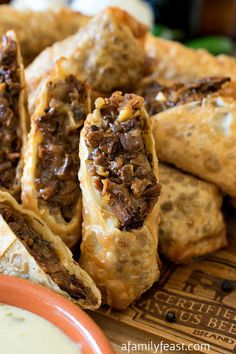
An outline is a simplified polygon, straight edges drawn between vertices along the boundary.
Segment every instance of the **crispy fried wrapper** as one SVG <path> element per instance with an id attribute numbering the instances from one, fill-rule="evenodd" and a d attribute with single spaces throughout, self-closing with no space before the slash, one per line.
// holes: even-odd
<path id="1" fill-rule="evenodd" d="M 160 163 L 159 166 L 159 175 L 162 186 L 162 190 L 160 198 L 160 212 L 161 218 L 159 234 L 159 251 L 170 260 L 176 263 L 185 263 L 197 257 L 206 255 L 217 250 L 227 245 L 226 230 L 221 209 L 222 201 L 222 197 L 216 186 L 210 183 L 202 181 L 173 167 Z"/>
<path id="2" fill-rule="evenodd" d="M 20 195 L 21 179 L 23 168 L 23 156 L 29 128 L 29 120 L 27 108 L 27 97 L 24 73 L 24 69 L 18 41 L 14 32 L 9 30 L 2 38 L 0 46 L 0 68 L 1 72 L 0 83 L 1 98 L 0 96 L 1 112 L 1 129 L 0 136 L 1 140 L 0 157 L 0 189 L 7 191 L 19 199 Z"/>
<path id="3" fill-rule="evenodd" d="M 68 298 L 76 304 L 83 308 L 95 309 L 99 307 L 101 302 L 101 296 L 99 291 L 92 280 L 86 272 L 80 268 L 79 264 L 74 261 L 70 251 L 59 237 L 53 234 L 42 220 L 32 212 L 24 209 L 6 192 L 0 192 L 0 222 L 1 226 L 0 245 L 0 270 L 2 273 L 27 279 L 45 286 Z"/>
<path id="4" fill-rule="evenodd" d="M 144 103 L 141 97 L 129 94 L 122 96 L 121 92 L 116 92 L 108 99 L 99 98 L 96 102 L 96 108 L 93 114 L 88 115 L 81 133 L 80 148 L 80 155 L 81 163 L 79 177 L 83 194 L 83 220 L 81 254 L 80 261 L 81 265 L 91 276 L 102 292 L 104 302 L 116 309 L 124 309 L 150 287 L 159 277 L 159 269 L 157 255 L 159 208 L 158 197 L 160 193 L 160 186 L 158 182 L 158 165 L 153 138 L 151 132 L 150 121 L 144 108 Z"/>
<path id="5" fill-rule="evenodd" d="M 111 92 L 115 89 L 120 88 L 129 88 L 135 85 L 142 76 L 146 68 L 144 49 L 144 38 L 147 30 L 145 26 L 138 22 L 125 12 L 117 8 L 107 8 L 92 19 L 81 31 L 61 42 L 56 43 L 42 52 L 27 69 L 26 75 L 29 88 L 31 92 L 36 88 L 45 74 L 61 56 L 72 58 L 76 60 L 78 72 L 83 73 L 89 84 L 92 88 L 100 92 Z"/>
<path id="6" fill-rule="evenodd" d="M 202 179 L 214 183 L 223 192 L 233 197 L 236 197 L 236 101 L 233 99 L 219 96 L 215 98 L 206 98 L 200 102 L 189 103 L 169 109 L 152 117 L 153 123 L 153 133 L 156 143 L 156 151 L 161 161 L 170 163 L 183 170 L 198 176 Z"/>
<path id="7" fill-rule="evenodd" d="M 6 31 L 11 30 L 15 31 L 19 40 L 25 65 L 28 65 L 42 50 L 56 42 L 62 40 L 68 36 L 75 33 L 88 22 L 89 18 L 80 14 L 64 8 L 54 12 L 49 10 L 45 11 L 34 11 L 28 10 L 20 11 L 15 9 L 10 6 L 4 5 L 6 6 L 0 6 L 0 16 L 1 20 L 0 25 L 0 35 L 3 35 Z"/>
<path id="8" fill-rule="evenodd" d="M 28 140 L 27 149 L 25 155 L 25 164 L 22 182 L 22 199 L 24 207 L 33 211 L 38 215 L 42 217 L 52 231 L 61 237 L 66 244 L 71 247 L 80 239 L 81 233 L 82 211 L 82 197 L 78 177 L 79 163 L 79 149 L 80 131 L 87 115 L 90 111 L 90 104 L 89 93 L 86 84 L 74 75 L 76 71 L 72 62 L 62 57 L 57 63 L 49 76 L 42 86 L 38 97 L 35 104 L 35 110 L 31 120 L 31 128 Z"/>

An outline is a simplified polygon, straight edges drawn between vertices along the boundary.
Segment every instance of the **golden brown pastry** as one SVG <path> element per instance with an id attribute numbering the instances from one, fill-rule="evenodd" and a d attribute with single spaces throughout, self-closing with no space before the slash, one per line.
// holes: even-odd
<path id="1" fill-rule="evenodd" d="M 25 86 L 24 71 L 20 50 L 17 39 L 13 31 L 8 31 L 2 38 L 0 46 L 0 118 L 0 139 L 1 143 L 0 150 L 0 188 L 9 192 L 17 198 L 20 196 L 20 180 L 22 175 L 23 163 L 23 150 L 24 150 L 27 137 L 29 121 L 27 109 L 27 98 Z"/>
<path id="2" fill-rule="evenodd" d="M 144 108 L 144 103 L 141 97 L 131 94 L 123 95 L 119 92 L 115 92 L 109 99 L 97 98 L 95 111 L 87 117 L 84 127 L 81 132 L 80 147 L 80 155 L 81 163 L 79 175 L 83 197 L 83 220 L 81 254 L 80 261 L 81 265 L 91 276 L 102 292 L 104 302 L 117 309 L 124 309 L 150 287 L 159 277 L 157 254 L 159 211 L 159 204 L 157 200 L 160 193 L 160 186 L 158 182 L 158 164 L 152 135 L 147 114 Z"/>
<path id="3" fill-rule="evenodd" d="M 84 308 L 94 309 L 99 307 L 101 303 L 101 296 L 93 281 L 85 271 L 80 268 L 79 264 L 74 261 L 71 253 L 59 237 L 53 234 L 40 218 L 30 211 L 24 210 L 7 192 L 0 192 L 0 226 L 1 230 L 0 237 L 0 272 L 10 275 L 28 279 L 32 281 L 48 287 L 62 295 L 67 297 L 78 305 Z"/>
<path id="4" fill-rule="evenodd" d="M 215 251 L 227 245 L 226 230 L 221 210 L 222 198 L 217 188 L 213 184 L 202 181 L 190 175 L 184 173 L 170 166 L 160 163 L 159 166 L 159 175 L 162 186 L 162 190 L 160 198 L 160 214 L 161 218 L 159 234 L 159 251 L 163 254 L 170 260 L 176 263 L 184 263 L 189 261 L 196 257 L 205 255 Z"/>
<path id="5" fill-rule="evenodd" d="M 80 14 L 67 9 L 61 9 L 60 11 L 54 12 L 49 10 L 45 11 L 30 11 L 32 10 L 18 11 L 10 6 L 4 5 L 6 6 L 0 6 L 0 35 L 3 35 L 6 31 L 11 30 L 15 31 L 19 40 L 25 65 L 28 65 L 41 51 L 55 42 L 62 40 L 68 36 L 75 33 L 88 22 L 88 18 Z"/>
<path id="6" fill-rule="evenodd" d="M 22 182 L 22 199 L 24 206 L 42 217 L 54 233 L 60 236 L 65 243 L 71 247 L 79 240 L 81 233 L 81 220 L 82 216 L 81 205 L 81 192 L 78 178 L 79 162 L 79 149 L 80 131 L 83 125 L 85 119 L 90 110 L 90 102 L 88 94 L 87 86 L 74 75 L 75 71 L 72 62 L 63 58 L 56 65 L 54 69 L 42 87 L 41 92 L 37 99 L 35 110 L 31 120 L 31 128 L 28 140 L 27 149 L 25 155 L 25 164 Z"/>
<path id="7" fill-rule="evenodd" d="M 77 72 L 83 73 L 89 84 L 92 88 L 99 91 L 110 92 L 118 88 L 129 88 L 135 85 L 143 75 L 146 66 L 144 50 L 144 37 L 146 33 L 146 27 L 137 21 L 125 12 L 117 8 L 108 8 L 97 15 L 80 31 L 76 35 L 72 36 L 61 42 L 56 43 L 42 52 L 26 70 L 27 83 L 31 91 L 35 89 L 45 74 L 53 65 L 57 59 L 63 56 L 75 59 L 77 64 Z"/>
<path id="8" fill-rule="evenodd" d="M 156 143 L 156 151 L 161 161 L 168 162 L 183 170 L 198 176 L 202 179 L 216 184 L 220 190 L 233 197 L 236 197 L 236 100 L 229 98 L 219 96 L 213 98 L 209 97 L 204 99 L 200 102 L 189 103 L 169 109 L 159 114 L 153 116 L 153 133 Z"/>

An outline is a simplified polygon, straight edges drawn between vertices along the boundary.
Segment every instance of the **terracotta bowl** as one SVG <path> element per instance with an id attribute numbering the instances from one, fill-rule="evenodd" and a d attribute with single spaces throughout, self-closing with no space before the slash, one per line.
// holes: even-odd
<path id="1" fill-rule="evenodd" d="M 2 303 L 18 307 L 34 313 L 46 319 L 62 330 L 67 336 L 80 345 L 83 354 L 115 354 L 104 334 L 85 312 L 61 296 L 46 288 L 26 280 L 4 275 L 0 275 L 0 303 Z"/>

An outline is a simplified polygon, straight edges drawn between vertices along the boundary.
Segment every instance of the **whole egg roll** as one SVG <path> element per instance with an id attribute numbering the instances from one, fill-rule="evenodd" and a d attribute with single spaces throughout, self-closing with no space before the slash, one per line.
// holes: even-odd
<path id="1" fill-rule="evenodd" d="M 153 133 L 155 141 L 157 142 L 156 147 L 157 154 L 160 160 L 174 165 L 183 170 L 199 177 L 204 180 L 214 183 L 222 192 L 236 198 L 236 103 L 235 99 L 218 96 L 219 97 L 209 97 L 197 102 L 189 103 L 169 109 L 152 117 L 153 123 Z"/>
<path id="2" fill-rule="evenodd" d="M 157 202 L 161 188 L 158 182 L 158 164 L 150 125 L 151 121 L 147 115 L 142 98 L 133 94 L 123 94 L 116 92 L 109 98 L 97 98 L 96 103 L 96 108 L 92 114 L 88 115 L 81 133 L 80 148 L 80 156 L 81 162 L 79 175 L 83 197 L 83 219 L 80 264 L 92 277 L 103 295 L 103 302 L 116 309 L 124 309 L 150 287 L 159 277 L 159 271 L 157 253 L 159 214 L 159 203 Z"/>
<path id="3" fill-rule="evenodd" d="M 49 227 L 55 234 L 59 235 L 66 244 L 71 248 L 80 238 L 81 233 L 82 211 L 82 199 L 78 176 L 78 172 L 80 163 L 79 158 L 79 151 L 80 131 L 83 125 L 85 119 L 90 110 L 90 101 L 87 86 L 74 75 L 74 70 L 72 62 L 62 58 L 57 64 L 46 81 L 45 81 L 36 103 L 36 107 L 31 119 L 31 129 L 29 134 L 27 147 L 25 155 L 25 164 L 22 181 L 22 199 L 24 207 L 34 211 L 38 215 L 42 217 Z"/>
<path id="4" fill-rule="evenodd" d="M 27 109 L 27 98 L 24 75 L 24 70 L 19 45 L 14 31 L 8 31 L 2 38 L 0 45 L 0 132 L 0 138 L 1 142 L 0 149 L 0 189 L 7 191 L 19 199 L 20 195 L 20 189 L 23 166 L 23 157 L 29 126 L 29 121 Z"/>
<path id="5" fill-rule="evenodd" d="M 130 88 L 138 83 L 147 67 L 144 49 L 144 37 L 147 31 L 146 26 L 138 22 L 132 17 L 125 12 L 117 8 L 107 8 L 90 20 L 88 24 L 77 33 L 61 42 L 55 43 L 53 46 L 46 49 L 37 57 L 27 69 L 26 74 L 28 86 L 31 92 L 36 88 L 43 77 L 51 68 L 56 61 L 62 56 L 75 59 L 77 64 L 77 71 L 83 74 L 89 85 L 95 90 L 102 92 L 111 92 L 116 89 Z"/>
<path id="6" fill-rule="evenodd" d="M 43 221 L 33 213 L 24 209 L 6 192 L 0 192 L 0 223 L 1 227 L 0 242 L 0 272 L 10 275 L 24 278 L 48 287 L 71 300 L 81 307 L 85 308 L 94 309 L 99 307 L 101 303 L 101 296 L 99 291 L 90 277 L 73 259 L 70 251 L 59 237 L 52 233 Z"/>
<path id="7" fill-rule="evenodd" d="M 63 40 L 66 37 L 75 33 L 88 22 L 88 18 L 80 14 L 64 8 L 58 11 L 35 11 L 27 10 L 19 11 L 10 6 L 4 5 L 6 6 L 0 6 L 0 35 L 3 35 L 6 31 L 11 30 L 15 31 L 19 40 L 25 65 L 27 65 L 43 50 L 57 41 Z"/>
<path id="8" fill-rule="evenodd" d="M 219 249 L 227 245 L 226 233 L 226 229 L 221 211 L 222 197 L 216 186 L 210 183 L 202 181 L 195 177 L 178 170 L 176 168 L 160 163 L 159 166 L 159 175 L 162 186 L 162 190 L 160 198 L 160 214 L 161 218 L 159 234 L 159 251 L 163 254 L 170 260 L 176 263 L 185 263 L 199 256 L 203 256 Z"/>

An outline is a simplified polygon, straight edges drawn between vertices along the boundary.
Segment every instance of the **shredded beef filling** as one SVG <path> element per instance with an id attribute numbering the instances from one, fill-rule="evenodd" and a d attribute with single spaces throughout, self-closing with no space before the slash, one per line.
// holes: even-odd
<path id="1" fill-rule="evenodd" d="M 45 273 L 49 275 L 58 286 L 69 294 L 73 299 L 87 299 L 90 297 L 90 301 L 94 301 L 90 288 L 84 286 L 74 275 L 69 274 L 68 270 L 62 265 L 60 259 L 51 243 L 43 239 L 41 235 L 36 232 L 31 225 L 27 215 L 23 215 L 16 211 L 6 204 L 1 204 L 0 209 L 0 213 L 14 233 L 21 241 Z"/>
<path id="2" fill-rule="evenodd" d="M 1 143 L 0 154 L 0 185 L 8 190 L 15 185 L 16 169 L 20 158 L 21 140 L 18 134 L 19 123 L 20 119 L 19 114 L 19 96 L 21 88 L 20 87 L 20 80 L 18 72 L 17 55 L 17 49 L 16 42 L 4 36 L 2 40 L 2 44 L 0 50 L 0 139 Z"/>
<path id="3" fill-rule="evenodd" d="M 231 78 L 209 77 L 187 84 L 180 83 L 167 86 L 162 85 L 157 82 L 151 82 L 142 90 L 141 95 L 145 98 L 145 102 L 146 108 L 150 116 L 161 112 L 167 109 L 171 108 L 175 106 L 194 101 L 201 100 L 208 95 L 216 92 L 220 90 L 223 84 L 230 81 Z"/>
<path id="4" fill-rule="evenodd" d="M 147 154 L 143 138 L 143 134 L 147 128 L 145 119 L 141 115 L 140 109 L 144 103 L 140 96 L 126 94 L 124 97 L 114 94 L 110 99 L 105 99 L 105 104 L 100 111 L 102 116 L 102 123 L 100 127 L 93 125 L 88 128 L 86 136 L 86 143 L 92 150 L 89 156 L 88 169 L 93 178 L 95 188 L 100 191 L 103 197 L 107 200 L 110 207 L 120 224 L 120 229 L 127 230 L 142 227 L 145 217 L 152 209 L 160 193 L 160 187 L 152 170 L 152 157 Z M 121 109 L 125 108 L 125 106 L 130 106 L 133 112 L 132 118 L 124 121 L 119 121 L 118 116 Z"/>
<path id="5" fill-rule="evenodd" d="M 36 173 L 36 186 L 38 191 L 38 195 L 42 203 L 46 203 L 54 214 L 60 213 L 67 223 L 73 218 L 80 193 L 80 188 L 78 179 L 79 161 L 79 143 L 80 131 L 87 113 L 86 100 L 86 89 L 85 85 L 77 80 L 76 77 L 71 75 L 65 80 L 51 86 L 49 92 L 50 97 L 49 106 L 44 115 L 40 117 L 36 120 L 37 127 L 41 131 L 43 138 L 42 142 L 38 145 L 38 161 Z"/>

